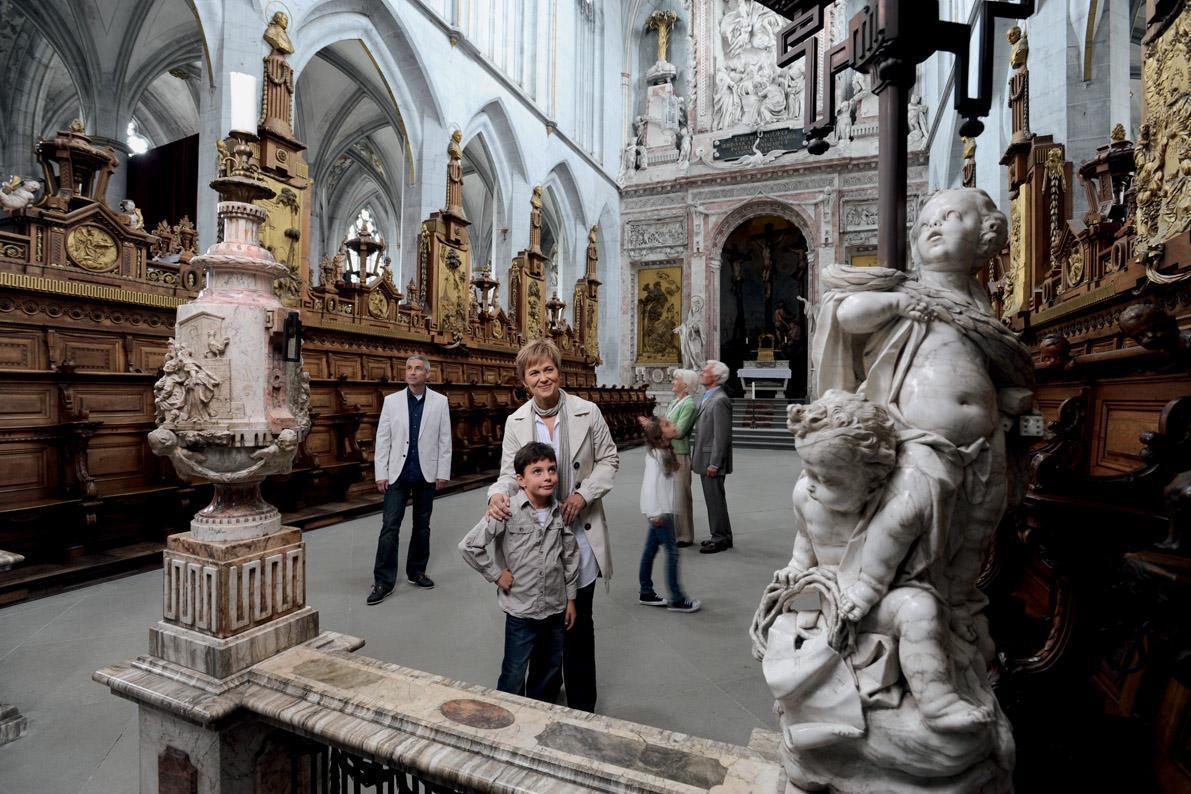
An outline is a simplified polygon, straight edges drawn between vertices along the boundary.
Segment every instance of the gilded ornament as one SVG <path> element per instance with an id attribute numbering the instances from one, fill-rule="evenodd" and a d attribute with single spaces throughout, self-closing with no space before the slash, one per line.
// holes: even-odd
<path id="1" fill-rule="evenodd" d="M 1083 279 L 1085 271 L 1082 249 L 1077 246 L 1071 252 L 1067 260 L 1067 281 L 1070 286 L 1075 286 L 1081 283 Z"/>
<path id="2" fill-rule="evenodd" d="M 389 302 L 383 293 L 378 290 L 375 290 L 369 294 L 368 303 L 369 313 L 374 317 L 380 319 L 386 318 L 388 313 Z"/>
<path id="3" fill-rule="evenodd" d="M 1191 59 L 1191 11 L 1184 9 L 1167 29 L 1149 43 L 1144 56 L 1142 76 L 1146 114 L 1134 148 L 1136 171 L 1136 250 L 1139 261 L 1147 261 L 1167 241 L 1191 228 L 1191 81 L 1187 64 Z"/>
<path id="4" fill-rule="evenodd" d="M 95 225 L 78 226 L 70 232 L 66 240 L 67 252 L 73 262 L 83 268 L 96 273 L 109 271 L 115 267 L 118 257 L 118 246 L 114 238 L 106 231 Z"/>

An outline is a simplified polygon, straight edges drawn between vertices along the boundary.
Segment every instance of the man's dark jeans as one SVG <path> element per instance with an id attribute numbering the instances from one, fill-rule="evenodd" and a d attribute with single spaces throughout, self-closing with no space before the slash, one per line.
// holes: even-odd
<path id="1" fill-rule="evenodd" d="M 436 483 L 414 482 L 397 482 L 389 485 L 385 492 L 383 518 L 374 565 L 374 584 L 387 591 L 395 587 L 399 545 L 399 531 L 409 498 L 413 494 L 413 512 L 412 529 L 406 563 L 406 573 L 409 578 L 425 573 L 429 557 L 430 520 L 436 491 Z"/>
<path id="2" fill-rule="evenodd" d="M 564 612 L 543 619 L 521 618 L 506 614 L 504 650 L 501 673 L 497 687 L 499 691 L 522 695 L 534 699 L 551 703 L 555 702 L 561 686 L 561 669 L 565 631 Z"/>

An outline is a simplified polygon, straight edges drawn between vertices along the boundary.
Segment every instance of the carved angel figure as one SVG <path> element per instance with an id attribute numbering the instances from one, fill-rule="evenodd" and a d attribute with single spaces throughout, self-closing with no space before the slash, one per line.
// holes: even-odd
<path id="1" fill-rule="evenodd" d="M 13 175 L 8 182 L 0 186 L 0 208 L 10 212 L 30 206 L 36 198 L 36 194 L 42 187 L 40 181 L 29 179 L 24 181 L 19 176 Z"/>
<path id="2" fill-rule="evenodd" d="M 120 202 L 120 210 L 125 219 L 125 223 L 132 229 L 144 229 L 144 222 L 141 210 L 137 208 L 134 201 L 130 199 L 126 199 Z"/>

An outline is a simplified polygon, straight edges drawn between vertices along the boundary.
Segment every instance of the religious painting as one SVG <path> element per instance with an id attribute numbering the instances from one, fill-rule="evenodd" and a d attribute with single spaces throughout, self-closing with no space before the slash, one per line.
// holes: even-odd
<path id="1" fill-rule="evenodd" d="M 637 313 L 637 349 L 636 362 L 641 363 L 675 363 L 681 361 L 681 353 L 674 329 L 681 324 L 681 310 L 682 298 L 681 287 L 682 269 L 681 264 L 669 267 L 644 269 L 639 271 L 636 307 Z"/>

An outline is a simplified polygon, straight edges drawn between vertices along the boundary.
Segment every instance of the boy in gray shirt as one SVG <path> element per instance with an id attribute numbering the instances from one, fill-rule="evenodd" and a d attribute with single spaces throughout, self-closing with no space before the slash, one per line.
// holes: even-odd
<path id="1" fill-rule="evenodd" d="M 497 601 L 506 614 L 504 656 L 497 690 L 554 703 L 561 686 L 561 668 L 565 632 L 575 621 L 575 601 L 579 571 L 579 553 L 574 533 L 561 519 L 560 506 L 553 496 L 558 477 L 555 451 L 549 444 L 531 442 L 520 449 L 513 460 L 519 491 L 510 499 L 511 516 L 502 522 L 485 517 L 462 539 L 458 547 L 464 560 L 498 587 Z M 487 548 L 494 543 L 494 555 Z"/>

